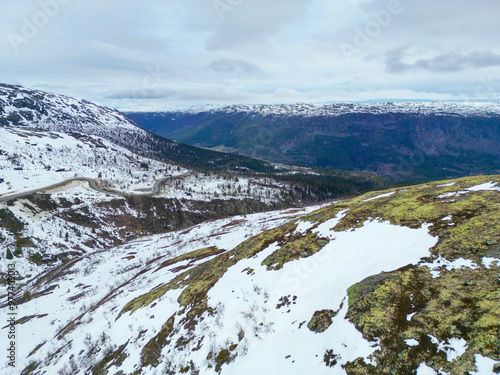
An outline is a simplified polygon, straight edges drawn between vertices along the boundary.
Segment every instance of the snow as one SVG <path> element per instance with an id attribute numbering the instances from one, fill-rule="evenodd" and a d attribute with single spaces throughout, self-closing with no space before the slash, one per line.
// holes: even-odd
<path id="1" fill-rule="evenodd" d="M 438 187 L 447 187 L 452 186 L 456 184 L 456 182 L 451 182 L 453 183 L 449 183 L 436 186 Z"/>
<path id="2" fill-rule="evenodd" d="M 89 349 L 84 342 L 86 334 L 91 334 L 93 342 L 104 332 L 107 336 L 106 346 L 117 347 L 130 340 L 130 332 L 147 331 L 140 340 L 132 339 L 127 348 L 129 356 L 121 368 L 131 374 L 135 365 L 140 362 L 141 348 L 156 334 L 156 330 L 178 309 L 177 298 L 183 290 L 174 290 L 156 301 L 156 306 L 136 311 L 133 315 L 126 314 L 115 322 L 118 313 L 127 302 L 156 286 L 167 282 L 177 275 L 176 267 L 185 266 L 189 269 L 212 258 L 191 262 L 185 261 L 163 269 L 159 267 L 162 262 L 194 250 L 211 246 L 224 250 L 230 250 L 248 237 L 298 218 L 323 206 L 294 209 L 236 217 L 204 223 L 191 228 L 188 233 L 184 230 L 163 235 L 149 236 L 106 251 L 87 255 L 75 264 L 69 274 L 58 279 L 51 284 L 56 287 L 52 292 L 19 306 L 19 317 L 41 314 L 48 315 L 17 326 L 19 334 L 18 360 L 18 369 L 28 365 L 27 355 L 40 343 L 47 341 L 31 359 L 45 360 L 60 347 L 62 342 L 53 337 L 68 323 L 83 313 L 82 324 L 67 335 L 72 342 L 71 353 L 64 351 L 51 362 L 44 365 L 44 371 L 56 374 L 69 360 L 69 354 Z M 103 298 L 124 283 L 129 283 L 106 302 Z M 17 370 L 8 369 L 4 363 L 1 374 L 19 374 Z M 68 299 L 81 293 L 85 293 L 84 297 L 68 303 Z M 83 358 L 77 362 L 90 363 L 97 358 Z M 16 264 L 16 269 L 21 270 L 23 264 L 20 259 Z M 5 340 L 0 340 L 0 350 L 4 350 Z M 5 284 L 0 289 L 0 294 L 5 293 Z M 46 290 L 50 283 L 41 287 Z M 95 307 L 95 312 L 88 309 Z M 49 233 L 51 228 L 45 228 Z"/>
<path id="3" fill-rule="evenodd" d="M 416 346 L 420 343 L 417 340 L 413 339 L 406 339 L 405 342 L 408 346 Z"/>
<path id="4" fill-rule="evenodd" d="M 423 363 L 418 367 L 416 375 L 435 375 L 439 373 L 437 372 Z"/>
<path id="5" fill-rule="evenodd" d="M 263 116 L 274 115 L 290 115 L 307 117 L 322 116 L 326 116 L 337 117 L 345 114 L 360 113 L 381 114 L 396 113 L 413 114 L 411 113 L 425 114 L 461 116 L 496 116 L 500 114 L 500 103 L 468 102 L 395 102 L 391 103 L 302 103 L 259 105 L 233 105 L 229 106 L 209 105 L 202 105 L 185 108 L 177 106 L 166 106 L 162 109 L 146 108 L 147 107 L 134 109 L 139 112 L 166 112 L 172 114 L 175 118 L 175 114 L 195 114 L 208 112 L 211 113 L 223 112 L 228 113 L 255 113 Z M 129 113 L 135 110 L 130 109 Z"/>
<path id="6" fill-rule="evenodd" d="M 227 347 L 228 342 L 238 342 L 236 361 L 222 367 L 222 374 L 287 373 L 344 374 L 341 364 L 361 356 L 370 362 L 370 355 L 377 347 L 377 342 L 368 342 L 345 317 L 347 310 L 347 288 L 368 276 L 396 269 L 428 256 L 437 239 L 429 235 L 427 226 L 417 229 L 395 226 L 386 222 L 368 221 L 354 231 L 332 232 L 333 228 L 347 211 L 343 211 L 334 218 L 312 229 L 320 235 L 331 240 L 322 250 L 309 258 L 286 263 L 280 271 L 267 271 L 260 263 L 279 246 L 273 243 L 254 258 L 244 259 L 229 269 L 209 292 L 209 307 L 213 308 L 214 314 L 205 313 L 193 333 L 180 328 L 171 340 L 192 336 L 201 338 L 199 351 L 192 351 L 199 342 L 193 338 L 186 348 L 169 353 L 167 357 L 177 367 L 191 359 L 203 373 L 216 373 L 206 368 L 208 352 Z M 119 369 L 132 373 L 140 362 L 140 350 L 178 308 L 177 299 L 183 290 L 173 289 L 156 300 L 154 305 L 117 317 L 124 305 L 132 299 L 173 279 L 181 266 L 189 269 L 212 258 L 196 261 L 184 261 L 165 268 L 159 267 L 164 261 L 197 249 L 213 246 L 223 250 L 230 250 L 250 236 L 294 219 L 313 211 L 318 207 L 249 215 L 200 224 L 190 229 L 159 236 L 149 236 L 112 249 L 103 253 L 90 254 L 73 266 L 71 273 L 57 280 L 54 292 L 22 305 L 22 316 L 45 314 L 49 316 L 32 320 L 22 325 L 22 339 L 32 344 L 20 347 L 19 358 L 26 366 L 26 356 L 39 342 L 48 341 L 31 359 L 43 360 L 63 344 L 53 337 L 62 327 L 83 313 L 82 324 L 66 335 L 67 340 L 73 340 L 71 351 L 61 353 L 44 368 L 49 373 L 56 373 L 68 363 L 70 354 L 88 350 L 84 337 L 90 332 L 94 341 L 104 332 L 108 337 L 104 346 L 118 347 L 130 339 L 130 332 L 145 332 L 141 338 L 133 338 L 127 348 L 128 357 Z M 330 328 L 322 334 L 316 334 L 308 330 L 307 324 L 314 312 L 323 309 L 339 310 Z M 330 349 L 339 357 L 337 366 L 328 369 L 323 362 L 323 354 Z M 277 310 L 280 297 L 296 295 L 296 302 Z M 68 303 L 67 299 L 86 292 L 85 297 Z M 239 343 L 237 336 L 240 329 L 245 331 L 245 338 Z M 111 292 L 124 283 L 128 284 L 117 293 Z M 78 356 L 77 361 L 95 361 L 96 358 L 83 359 Z M 144 374 L 155 374 L 148 367 Z M 254 273 L 241 272 L 250 267 Z M 104 300 L 105 295 L 113 295 L 110 299 Z M 176 324 L 183 317 L 177 315 Z"/>
<path id="7" fill-rule="evenodd" d="M 475 354 L 475 361 L 477 369 L 477 371 L 473 372 L 470 373 L 472 374 L 483 375 L 495 375 L 494 371 L 493 373 L 493 368 L 495 364 L 498 364 L 498 362 L 486 357 L 484 357 L 478 354 Z"/>
<path id="8" fill-rule="evenodd" d="M 496 265 L 500 264 L 500 259 L 498 258 L 488 257 L 484 257 L 482 260 L 482 262 L 485 268 L 490 269 L 492 265 Z"/>
<path id="9" fill-rule="evenodd" d="M 363 200 L 363 202 L 366 202 L 382 198 L 391 196 L 395 194 L 397 192 L 391 192 L 383 194 L 367 199 Z"/>
<path id="10" fill-rule="evenodd" d="M 406 319 L 408 320 L 406 321 L 410 321 L 416 313 L 417 312 L 413 312 L 413 313 L 408 314 Z"/>
<path id="11" fill-rule="evenodd" d="M 35 110 L 29 106 L 22 106 L 23 115 L 20 123 L 24 126 L 55 130 L 80 131 L 88 130 L 90 124 L 94 125 L 99 124 L 95 130 L 102 135 L 106 133 L 110 134 L 118 130 L 125 134 L 145 134 L 145 132 L 132 123 L 121 113 L 115 110 L 103 107 L 87 101 L 31 89 L 0 85 L 0 103 L 3 107 L 2 117 L 6 118 L 14 112 L 19 112 L 19 108 L 14 105 L 15 100 L 23 99 L 34 104 Z"/>
<path id="12" fill-rule="evenodd" d="M 429 255 L 429 248 L 435 245 L 436 239 L 428 234 L 428 228 L 412 229 L 392 225 L 386 222 L 372 221 L 353 231 L 334 233 L 327 230 L 333 223 L 326 224 L 323 228 L 317 228 L 320 236 L 334 238 L 323 250 L 305 260 L 289 262 L 279 271 L 266 271 L 261 262 L 278 247 L 274 244 L 256 258 L 247 260 L 230 269 L 209 292 L 210 306 L 224 306 L 225 310 L 220 319 L 223 325 L 217 344 L 222 345 L 224 341 L 235 335 L 236 327 L 245 327 L 251 331 L 253 327 L 267 327 L 264 331 L 248 338 L 248 353 L 223 369 L 223 374 L 278 373 L 344 373 L 339 365 L 360 357 L 368 358 L 375 349 L 372 343 L 365 341 L 353 325 L 344 319 L 347 309 L 346 290 L 352 285 L 371 275 L 395 269 L 408 264 L 417 262 L 422 257 Z M 343 307 L 334 319 L 332 327 L 320 335 L 310 332 L 305 325 L 298 329 L 299 322 L 308 322 L 315 311 L 326 309 L 338 310 L 343 301 Z M 322 358 L 327 349 L 331 349 L 342 358 L 333 371 L 324 365 Z M 276 309 L 280 296 L 297 296 L 296 304 L 286 308 Z M 250 320 L 241 311 L 251 311 L 252 306 L 263 306 Z M 268 298 L 255 295 L 254 289 L 266 290 Z M 251 277 L 241 271 L 247 267 L 255 270 Z M 237 293 L 230 293 L 232 285 L 243 286 Z"/>
<path id="13" fill-rule="evenodd" d="M 299 233 L 302 234 L 312 227 L 313 227 L 314 223 L 305 221 L 299 221 L 297 227 L 295 231 L 295 233 Z"/>
<path id="14" fill-rule="evenodd" d="M 455 360 L 465 353 L 467 346 L 467 342 L 462 338 L 452 338 L 448 339 L 448 342 L 441 342 L 436 338 L 431 335 L 429 337 L 433 343 L 438 345 L 438 350 L 444 352 L 447 356 L 447 360 L 451 362 Z"/>
<path id="15" fill-rule="evenodd" d="M 447 352 L 447 357 L 448 361 L 453 361 L 455 360 L 464 354 L 467 348 L 467 341 L 462 338 L 453 338 L 449 339 L 449 344 L 450 345 L 446 346 Z"/>
<path id="16" fill-rule="evenodd" d="M 420 266 L 428 267 L 433 278 L 439 277 L 442 268 L 444 267 L 447 271 L 451 271 L 457 269 L 463 269 L 468 268 L 472 269 L 476 269 L 479 267 L 472 260 L 461 258 L 457 259 L 453 262 L 441 257 L 439 257 L 430 263 L 421 263 Z"/>
<path id="17" fill-rule="evenodd" d="M 472 191 L 500 191 L 500 188 L 496 182 L 488 182 L 486 183 L 481 184 L 471 187 L 470 187 L 465 190 Z"/>

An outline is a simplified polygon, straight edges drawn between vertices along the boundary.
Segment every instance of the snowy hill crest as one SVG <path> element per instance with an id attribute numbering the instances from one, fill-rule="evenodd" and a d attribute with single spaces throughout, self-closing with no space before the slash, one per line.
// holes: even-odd
<path id="1" fill-rule="evenodd" d="M 367 114 L 388 114 L 392 113 L 405 114 L 411 114 L 418 113 L 422 115 L 439 115 L 476 116 L 496 116 L 500 115 L 500 103 L 478 102 L 399 102 L 377 103 L 340 103 L 301 103 L 279 104 L 231 105 L 229 106 L 205 105 L 199 105 L 186 108 L 174 107 L 166 107 L 160 112 L 183 113 L 187 113 L 194 114 L 206 112 L 211 113 L 224 112 L 229 114 L 234 113 L 253 113 L 265 116 L 270 115 L 281 115 L 311 117 L 322 116 L 337 116 L 360 113 Z M 147 112 L 154 112 L 152 109 Z"/>
<path id="2" fill-rule="evenodd" d="M 119 112 L 111 109 L 94 104 L 85 100 L 80 100 L 66 96 L 43 92 L 38 90 L 26 89 L 20 86 L 0 84 L 0 125 L 9 126 L 17 126 L 36 127 L 56 131 L 65 132 L 72 131 L 86 133 L 91 131 L 100 136 L 106 135 L 110 132 L 114 133 L 117 129 L 130 132 L 143 132 Z"/>

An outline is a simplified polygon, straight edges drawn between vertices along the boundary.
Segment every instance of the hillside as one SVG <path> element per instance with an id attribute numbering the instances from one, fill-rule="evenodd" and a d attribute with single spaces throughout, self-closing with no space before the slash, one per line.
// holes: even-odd
<path id="1" fill-rule="evenodd" d="M 94 136 L 98 136 L 147 157 L 179 164 L 194 166 L 216 170 L 239 169 L 262 172 L 275 170 L 274 164 L 238 156 L 234 156 L 201 149 L 161 138 L 139 128 L 118 111 L 97 105 L 87 101 L 17 86 L 0 84 L 0 126 L 39 128 L 50 131 L 67 133 L 76 132 Z"/>
<path id="2" fill-rule="evenodd" d="M 0 230 L 1 258 L 10 257 L 18 263 L 30 262 L 29 272 L 37 274 L 53 264 L 97 251 L 105 251 L 124 242 L 146 235 L 161 234 L 189 227 L 205 221 L 312 204 L 387 186 L 388 181 L 372 175 L 290 166 L 205 150 L 172 142 L 140 129 L 117 112 L 88 102 L 15 86 L 1 85 L 0 90 Z M 5 264 L 0 267 L 0 275 L 5 276 L 7 269 Z M 171 153 L 163 154 L 162 145 L 167 145 Z M 214 154 L 215 158 L 205 158 L 205 153 Z M 203 163 L 212 164 L 211 168 L 202 168 Z M 190 149 L 193 159 L 183 151 Z"/>
<path id="3" fill-rule="evenodd" d="M 202 223 L 189 229 L 139 239 L 119 245 L 105 252 L 91 252 L 48 269 L 42 274 L 15 281 L 18 292 L 19 359 L 23 374 L 265 374 L 478 374 L 482 375 L 498 373 L 500 365 L 498 332 L 500 317 L 499 271 L 500 263 L 500 175 L 465 178 L 373 193 L 315 208 L 244 216 Z M 2 371 L 7 374 L 19 373 L 4 367 Z"/>
<path id="4" fill-rule="evenodd" d="M 336 170 L 298 167 L 274 163 L 242 156 L 203 149 L 171 141 L 141 129 L 117 111 L 85 101 L 17 86 L 0 84 L 0 179 L 5 178 L 12 186 L 0 185 L 0 193 L 43 186 L 44 181 L 55 179 L 59 182 L 70 177 L 102 178 L 110 188 L 130 193 L 142 189 L 150 189 L 155 180 L 189 171 L 206 174 L 218 174 L 218 179 L 226 179 L 228 174 L 271 181 L 276 185 L 286 186 L 285 196 L 296 195 L 295 200 L 301 199 L 307 202 L 315 202 L 359 193 L 388 186 L 393 182 L 373 175 Z"/>
<path id="5" fill-rule="evenodd" d="M 496 104 L 474 103 L 403 103 L 377 104 L 304 104 L 214 107 L 197 107 L 186 110 L 177 109 L 154 113 L 127 113 L 128 117 L 144 128 L 157 134 L 182 142 L 262 158 L 276 162 L 354 171 L 363 171 L 407 179 L 429 179 L 452 178 L 470 175 L 500 173 L 500 106 Z"/>

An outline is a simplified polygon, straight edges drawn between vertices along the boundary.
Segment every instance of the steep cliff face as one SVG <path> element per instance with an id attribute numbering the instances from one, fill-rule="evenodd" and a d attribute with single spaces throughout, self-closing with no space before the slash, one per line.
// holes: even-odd
<path id="1" fill-rule="evenodd" d="M 307 106 L 305 110 L 299 106 L 237 106 L 209 110 L 157 113 L 128 113 L 129 117 L 148 130 L 183 142 L 256 156 L 260 156 L 273 161 L 351 170 L 375 172 L 384 175 L 420 178 L 457 177 L 476 173 L 497 173 L 500 169 L 500 112 L 497 105 L 486 106 L 444 103 L 430 103 L 417 105 L 413 103 L 400 104 Z"/>

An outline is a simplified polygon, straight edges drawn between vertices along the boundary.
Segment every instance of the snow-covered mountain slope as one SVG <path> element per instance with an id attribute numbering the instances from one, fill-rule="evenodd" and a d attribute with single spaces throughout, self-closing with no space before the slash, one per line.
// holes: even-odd
<path id="1" fill-rule="evenodd" d="M 0 127 L 0 179 L 4 180 L 0 185 L 0 195 L 11 193 L 17 193 L 45 187 L 72 178 L 79 177 L 99 179 L 102 186 L 125 193 L 141 194 L 141 189 L 150 189 L 158 179 L 169 176 L 176 176 L 188 173 L 187 169 L 175 165 L 154 160 L 136 154 L 103 138 L 74 132 L 68 133 L 20 127 Z"/>
<path id="2" fill-rule="evenodd" d="M 114 248 L 108 252 L 90 253 L 33 278 L 16 282 L 19 337 L 19 369 L 13 370 L 4 366 L 6 374 L 56 374 L 218 374 L 466 374 L 493 374 L 498 371 L 500 347 L 498 337 L 500 302 L 498 287 L 500 267 L 500 176 L 483 176 L 436 183 L 369 194 L 323 207 L 313 212 L 297 211 L 242 217 L 204 223 L 185 231 L 144 238 Z"/>
<path id="3" fill-rule="evenodd" d="M 500 103 L 480 102 L 389 102 L 387 103 L 301 103 L 281 104 L 259 105 L 233 105 L 227 106 L 205 105 L 199 105 L 185 108 L 177 107 L 167 107 L 157 112 L 184 113 L 194 114 L 207 112 L 210 113 L 220 112 L 231 113 L 251 113 L 260 114 L 265 116 L 270 115 L 302 116 L 306 117 L 327 116 L 338 116 L 346 114 L 366 113 L 375 114 L 388 114 L 392 113 L 401 114 L 407 114 L 418 113 L 422 115 L 454 115 L 477 116 L 495 116 L 500 115 Z"/>
<path id="4" fill-rule="evenodd" d="M 130 137 L 134 139 L 147 133 L 140 129 L 118 111 L 91 103 L 85 100 L 81 100 L 61 95 L 10 85 L 0 84 L 0 124 L 6 126 L 17 126 L 34 127 L 59 132 L 78 132 L 100 136 L 107 139 Z"/>
<path id="5" fill-rule="evenodd" d="M 290 188 L 268 179 L 228 177 L 189 172 L 169 178 L 161 185 L 159 193 L 154 195 L 146 194 L 120 195 L 97 191 L 85 181 L 73 181 L 46 191 L 42 194 L 32 194 L 0 204 L 0 258 L 14 257 L 21 279 L 42 272 L 55 264 L 92 252 L 107 250 L 121 243 L 149 234 L 165 233 L 194 225 L 204 221 L 289 207 L 301 203 L 290 197 L 282 197 Z M 0 279 L 7 274 L 7 263 L 0 263 Z"/>
<path id="6" fill-rule="evenodd" d="M 100 188 L 114 192 L 131 195 L 148 194 L 156 182 L 165 179 L 159 192 L 154 196 L 164 198 L 185 198 L 208 201 L 215 198 L 226 199 L 238 198 L 242 199 L 259 197 L 267 203 L 282 199 L 282 193 L 290 189 L 289 185 L 269 178 L 254 176 L 235 176 L 197 172 L 180 166 L 143 157 L 99 137 L 72 132 L 68 134 L 38 129 L 29 129 L 21 127 L 0 127 L 0 179 L 4 180 L 0 185 L 0 198 L 41 188 L 73 178 L 89 178 L 98 180 Z"/>
<path id="7" fill-rule="evenodd" d="M 250 171 L 275 170 L 274 164 L 241 157 L 234 157 L 177 143 L 154 135 L 138 127 L 118 111 L 91 103 L 85 100 L 81 100 L 61 95 L 10 85 L 0 84 L 0 126 L 38 128 L 55 132 L 71 133 L 76 132 L 88 135 L 97 136 L 135 152 L 155 159 L 178 164 L 197 166 L 212 169 L 228 169 L 228 164 L 236 169 L 240 167 Z"/>
<path id="8" fill-rule="evenodd" d="M 53 170 L 70 169 L 74 173 L 59 172 L 58 176 L 72 176 L 88 172 L 90 177 L 102 172 L 110 183 L 109 187 L 118 188 L 126 191 L 151 188 L 150 182 L 153 175 L 159 175 L 164 166 L 176 165 L 182 169 L 211 172 L 235 173 L 270 178 L 284 185 L 301 186 L 308 191 L 308 199 L 314 201 L 330 199 L 342 195 L 350 195 L 388 186 L 387 180 L 366 174 L 327 170 L 313 170 L 309 168 L 273 163 L 263 160 L 209 150 L 171 141 L 143 130 L 117 111 L 85 101 L 17 86 L 0 84 L 0 128 L 5 136 L 3 143 L 13 141 L 14 136 L 7 133 L 15 133 L 25 140 L 15 139 L 16 144 L 0 146 L 20 155 L 9 161 L 3 162 L 2 168 L 8 168 L 11 164 L 18 168 L 25 168 L 38 175 L 40 174 L 36 169 L 43 163 Z M 129 170 L 116 155 L 119 165 L 115 167 L 109 163 L 111 152 L 105 152 L 103 163 L 99 161 L 98 149 L 110 148 L 128 158 L 132 152 L 141 156 L 134 156 L 131 164 L 150 165 L 149 171 L 135 175 L 131 172 L 135 182 L 130 182 L 130 176 L 122 175 Z M 43 155 L 43 145 L 58 144 L 59 156 L 66 157 L 75 146 L 79 147 L 86 142 L 94 143 L 96 156 L 88 156 L 100 164 L 90 172 L 85 159 L 87 150 L 75 150 L 75 160 L 67 163 L 52 155 Z M 30 186 L 18 178 L 25 179 L 26 175 L 9 170 L 0 170 L 4 174 L 12 175 L 17 184 L 12 190 L 19 185 Z M 48 141 L 42 144 L 43 139 L 36 140 L 44 132 L 58 133 L 59 141 Z M 33 166 L 29 167 L 31 157 L 26 157 L 24 161 L 19 160 L 30 154 L 35 157 L 38 146 L 42 160 L 35 161 Z M 53 172 L 45 174 L 47 178 L 53 177 Z M 80 162 L 82 168 L 72 168 Z M 41 183 L 41 179 L 37 176 L 35 180 Z"/>

